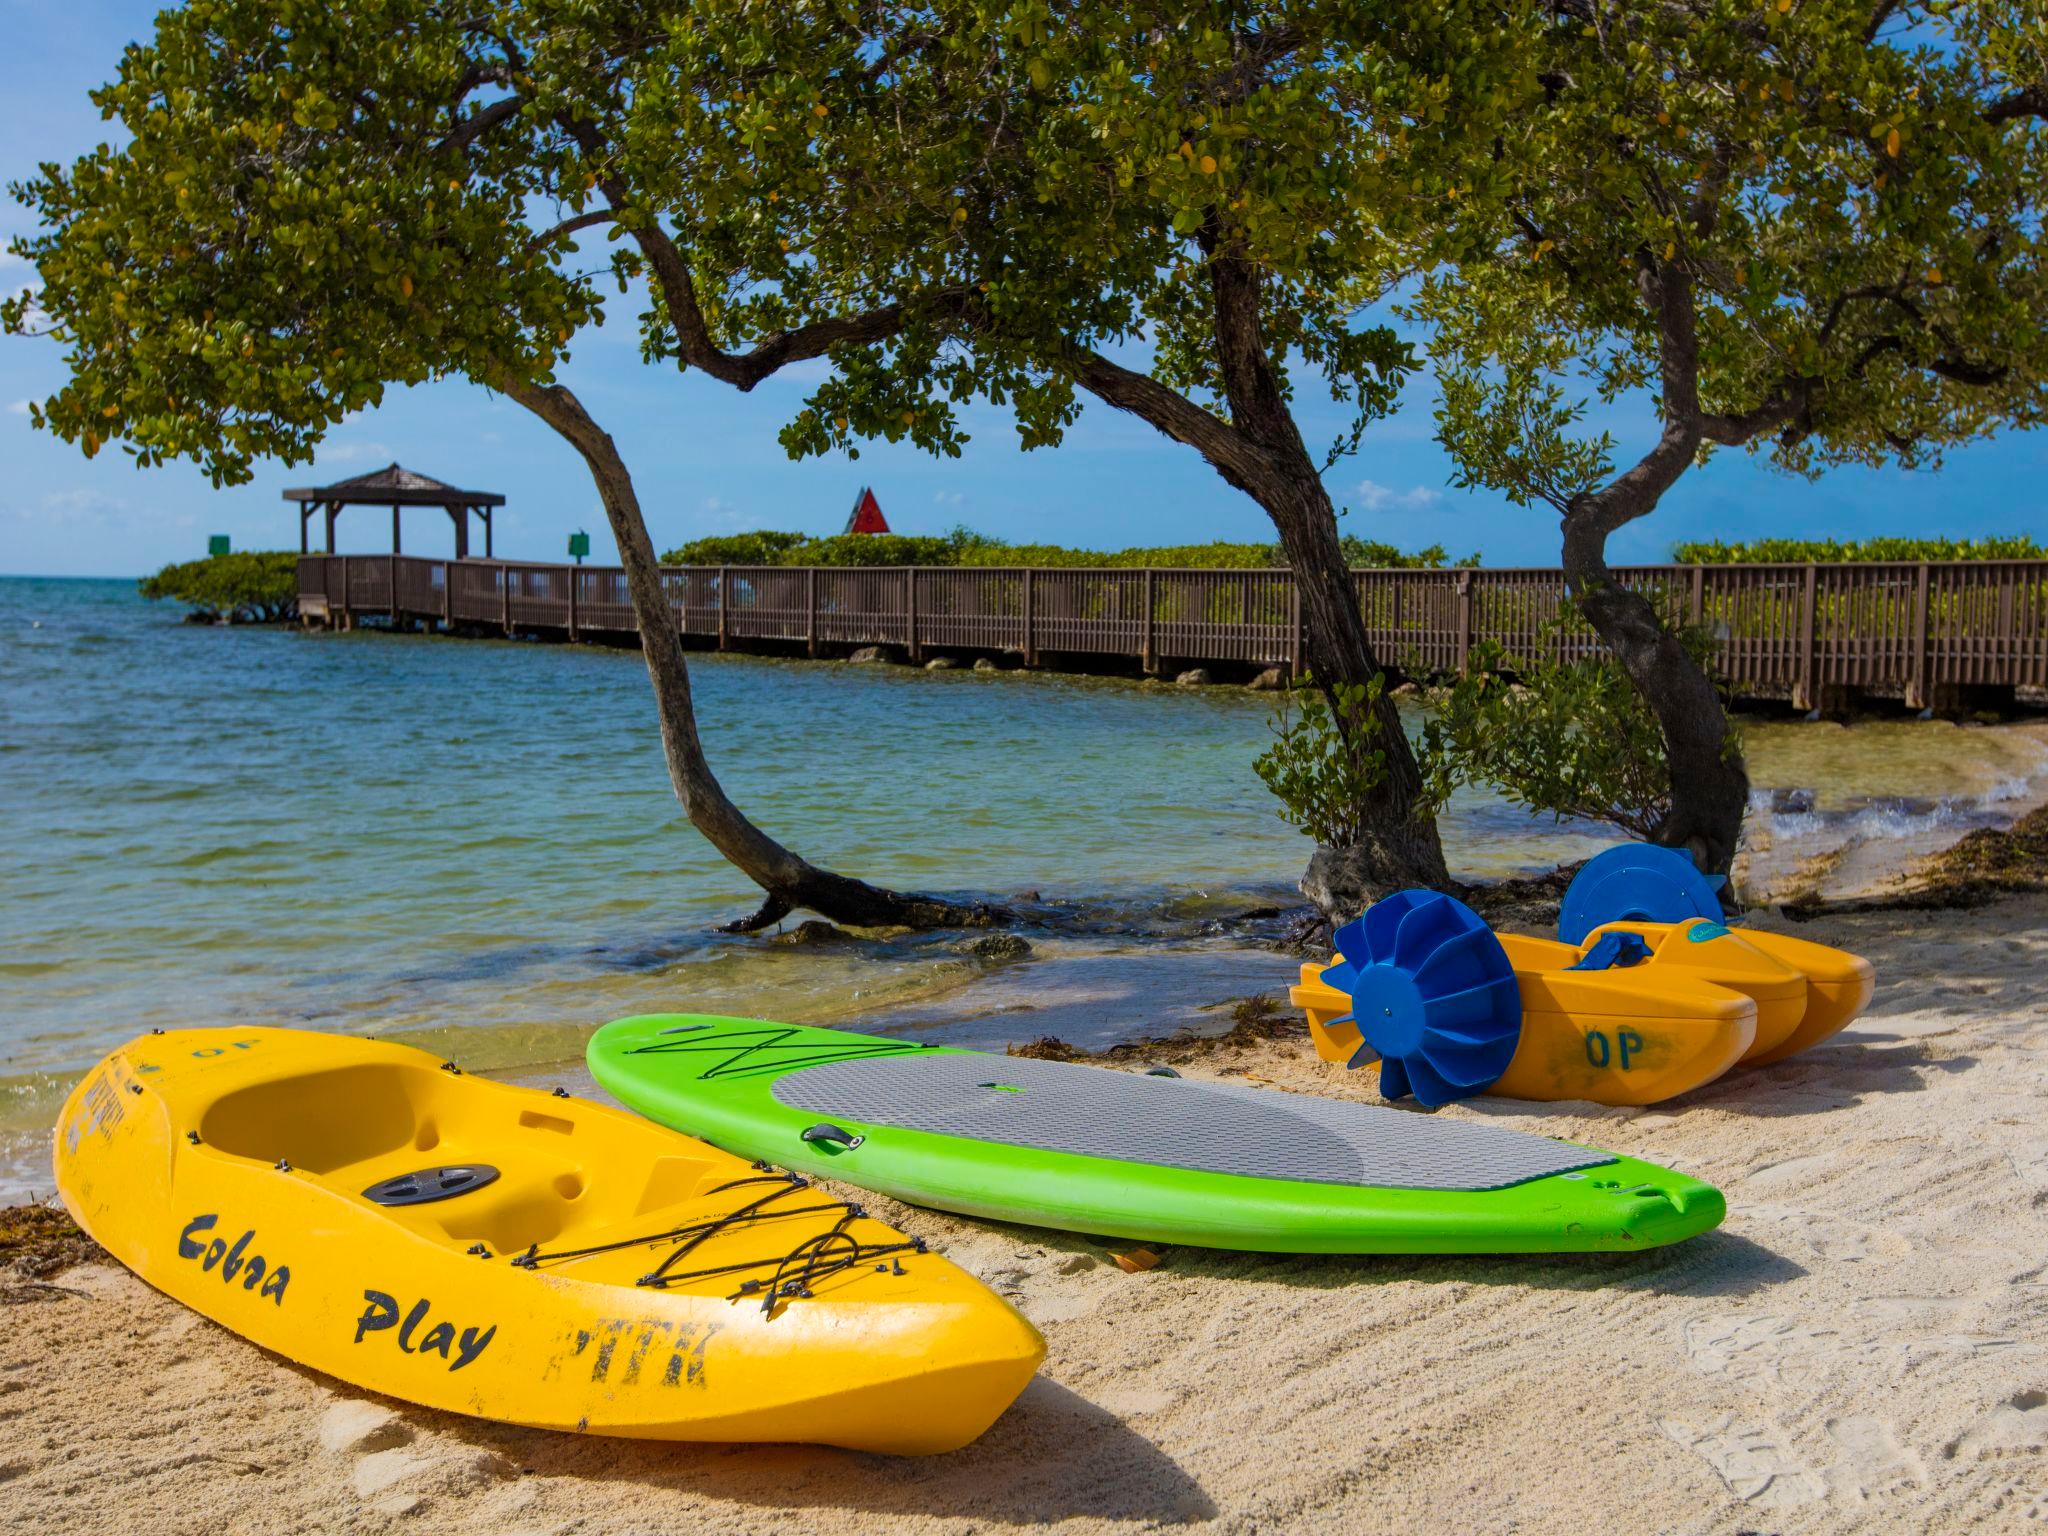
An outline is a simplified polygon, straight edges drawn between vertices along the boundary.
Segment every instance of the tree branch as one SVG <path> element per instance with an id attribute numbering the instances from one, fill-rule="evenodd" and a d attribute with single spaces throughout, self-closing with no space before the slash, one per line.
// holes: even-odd
<path id="1" fill-rule="evenodd" d="M 545 245 L 559 236 L 614 220 L 619 217 L 620 210 L 609 207 L 585 212 L 560 222 L 548 229 L 533 236 L 528 243 L 529 249 L 535 249 Z"/>
<path id="2" fill-rule="evenodd" d="M 1264 454 L 1236 427 L 1148 375 L 1124 367 L 1089 349 L 1073 348 L 1065 354 L 1060 365 L 1076 382 L 1107 404 L 1137 416 L 1167 436 L 1195 448 L 1232 486 L 1248 491 L 1257 478 L 1271 473 Z"/>
<path id="3" fill-rule="evenodd" d="M 459 149 L 467 147 L 493 128 L 517 115 L 525 105 L 524 97 L 512 95 L 491 103 L 465 119 L 436 146 L 437 150 Z"/>
<path id="4" fill-rule="evenodd" d="M 2037 82 L 2015 91 L 1988 106 L 1982 115 L 1987 123 L 1997 124 L 2023 118 L 2048 118 L 2048 82 Z"/>
<path id="5" fill-rule="evenodd" d="M 717 344 L 701 309 L 691 265 L 677 243 L 652 220 L 633 228 L 630 233 L 648 260 L 683 363 L 746 392 L 788 364 L 824 355 L 841 345 L 867 345 L 886 340 L 901 331 L 906 317 L 903 305 L 892 303 L 845 316 L 828 317 L 767 336 L 743 353 L 724 352 Z M 590 124 L 564 118 L 559 125 L 576 140 L 595 172 L 597 183 L 615 207 L 630 203 L 629 190 L 618 176 L 596 169 L 605 146 Z M 966 290 L 944 290 L 929 296 L 935 303 L 965 306 Z"/>

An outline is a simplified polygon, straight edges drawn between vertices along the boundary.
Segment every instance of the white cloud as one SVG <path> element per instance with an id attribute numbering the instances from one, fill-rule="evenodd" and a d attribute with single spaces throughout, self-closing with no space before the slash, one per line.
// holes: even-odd
<path id="1" fill-rule="evenodd" d="M 958 508 L 964 506 L 965 500 L 964 494 L 956 491 L 940 491 L 934 495 L 934 504 L 950 508 Z"/>
<path id="2" fill-rule="evenodd" d="M 124 499 L 88 489 L 76 489 L 68 491 L 51 493 L 41 497 L 39 512 L 32 514 L 22 508 L 16 513 L 23 521 L 34 520 L 45 525 L 98 527 L 106 525 L 112 515 L 126 511 L 129 505 Z"/>
<path id="3" fill-rule="evenodd" d="M 387 464 L 396 461 L 397 455 L 389 446 L 378 442 L 343 443 L 322 444 L 316 455 L 320 463 L 346 464 L 366 461 Z"/>
<path id="4" fill-rule="evenodd" d="M 1405 491 L 1399 491 L 1369 479 L 1359 482 L 1354 493 L 1364 511 L 1373 513 L 1423 510 L 1441 500 L 1441 493 L 1433 488 L 1418 484 Z"/>
<path id="5" fill-rule="evenodd" d="M 5 408 L 7 414 L 26 418 L 30 413 L 31 402 L 26 398 L 9 403 Z"/>
<path id="6" fill-rule="evenodd" d="M 778 381 L 815 386 L 833 376 L 834 370 L 828 359 L 820 357 L 798 360 L 779 369 L 771 376 Z"/>

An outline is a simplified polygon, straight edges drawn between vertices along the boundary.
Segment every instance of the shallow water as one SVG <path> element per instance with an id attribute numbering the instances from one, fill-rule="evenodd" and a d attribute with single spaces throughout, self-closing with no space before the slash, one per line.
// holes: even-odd
<path id="1" fill-rule="evenodd" d="M 147 1028 L 218 1022 L 281 1023 L 412 1038 L 482 1068 L 524 1071 L 577 1061 L 590 1028 L 627 1012 L 677 1008 L 914 1029 L 981 1045 L 1043 1032 L 1023 1002 L 1036 996 L 1069 1036 L 1104 1041 L 1186 1023 L 1199 1006 L 1283 984 L 1290 966 L 1253 945 L 1262 933 L 1216 915 L 1288 900 L 1309 844 L 1279 820 L 1249 764 L 1268 738 L 1268 696 L 1094 679 L 699 657 L 693 663 L 707 752 L 739 804 L 809 857 L 889 884 L 1085 902 L 1087 932 L 1068 922 L 1034 935 L 1038 958 L 999 966 L 947 939 L 819 946 L 714 936 L 708 927 L 751 909 L 750 887 L 691 832 L 669 792 L 638 654 L 522 643 L 190 627 L 122 582 L 0 578 L 0 1190 L 49 1187 L 42 1134 L 71 1080 L 106 1048 Z M 1912 727 L 1831 733 L 1827 756 L 1803 759 L 1822 729 L 1774 725 L 1751 732 L 1759 783 L 1800 786 L 1774 766 L 1821 781 L 1815 815 L 1854 815 L 1870 794 L 1970 798 L 2037 767 L 1994 732 Z M 1453 866 L 1470 876 L 1542 867 L 1612 839 L 1468 794 L 1444 823 Z M 1179 967 L 1160 964 L 1161 941 L 1193 954 Z"/>

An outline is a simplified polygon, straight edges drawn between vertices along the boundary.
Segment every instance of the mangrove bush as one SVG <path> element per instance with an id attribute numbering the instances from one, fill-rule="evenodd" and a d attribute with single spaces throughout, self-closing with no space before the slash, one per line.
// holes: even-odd
<path id="1" fill-rule="evenodd" d="M 1856 540 L 1768 538 L 1736 543 L 1701 540 L 1674 545 L 1673 560 L 1685 564 L 1971 561 L 2044 558 L 2048 550 L 2029 536 L 1987 536 L 1977 539 L 1885 537 Z"/>
<path id="2" fill-rule="evenodd" d="M 1102 551 L 1042 543 L 1014 543 L 958 527 L 943 535 L 849 534 L 822 537 L 768 530 L 692 539 L 661 556 L 666 564 L 721 565 L 887 567 L 911 565 L 950 567 L 1284 569 L 1287 559 L 1278 542 L 1214 542 Z M 1451 564 L 1441 544 L 1408 553 L 1386 543 L 1345 535 L 1340 542 L 1343 558 L 1352 567 L 1435 569 Z M 1480 557 L 1475 552 L 1454 563 L 1476 567 Z"/>
<path id="3" fill-rule="evenodd" d="M 1383 673 L 1363 684 L 1337 683 L 1325 691 L 1304 684 L 1297 699 L 1282 695 L 1273 715 L 1274 744 L 1253 763 L 1256 773 L 1280 802 L 1280 815 L 1324 848 L 1354 847 L 1362 834 L 1362 810 L 1385 783 L 1388 759 L 1377 715 L 1385 684 Z"/>
<path id="4" fill-rule="evenodd" d="M 1428 690 L 1420 756 L 1432 802 L 1439 805 L 1460 785 L 1484 785 L 1510 801 L 1557 818 L 1602 821 L 1645 840 L 1657 840 L 1672 812 L 1673 790 L 1666 738 L 1656 715 L 1618 660 L 1605 650 L 1568 661 L 1557 656 L 1553 629 L 1533 656 L 1512 656 L 1495 640 L 1474 645 L 1466 672 Z M 1705 670 L 1711 665 L 1712 637 L 1699 629 L 1678 632 L 1692 662 Z M 1731 721 L 1727 750 L 1740 753 L 1740 735 Z"/>
<path id="5" fill-rule="evenodd" d="M 214 622 L 249 623 L 286 621 L 297 617 L 297 556 L 289 551 L 231 553 L 171 564 L 138 582 L 138 590 L 145 599 L 179 601 L 187 606 L 193 619 Z"/>

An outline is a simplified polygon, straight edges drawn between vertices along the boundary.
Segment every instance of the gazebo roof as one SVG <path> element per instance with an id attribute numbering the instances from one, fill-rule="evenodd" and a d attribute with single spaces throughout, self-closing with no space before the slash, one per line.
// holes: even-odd
<path id="1" fill-rule="evenodd" d="M 407 469 L 394 462 L 387 467 L 322 487 L 287 488 L 282 494 L 287 501 L 389 506 L 422 505 L 453 507 L 492 507 L 505 505 L 506 497 L 497 493 L 458 489 L 436 479 Z"/>

